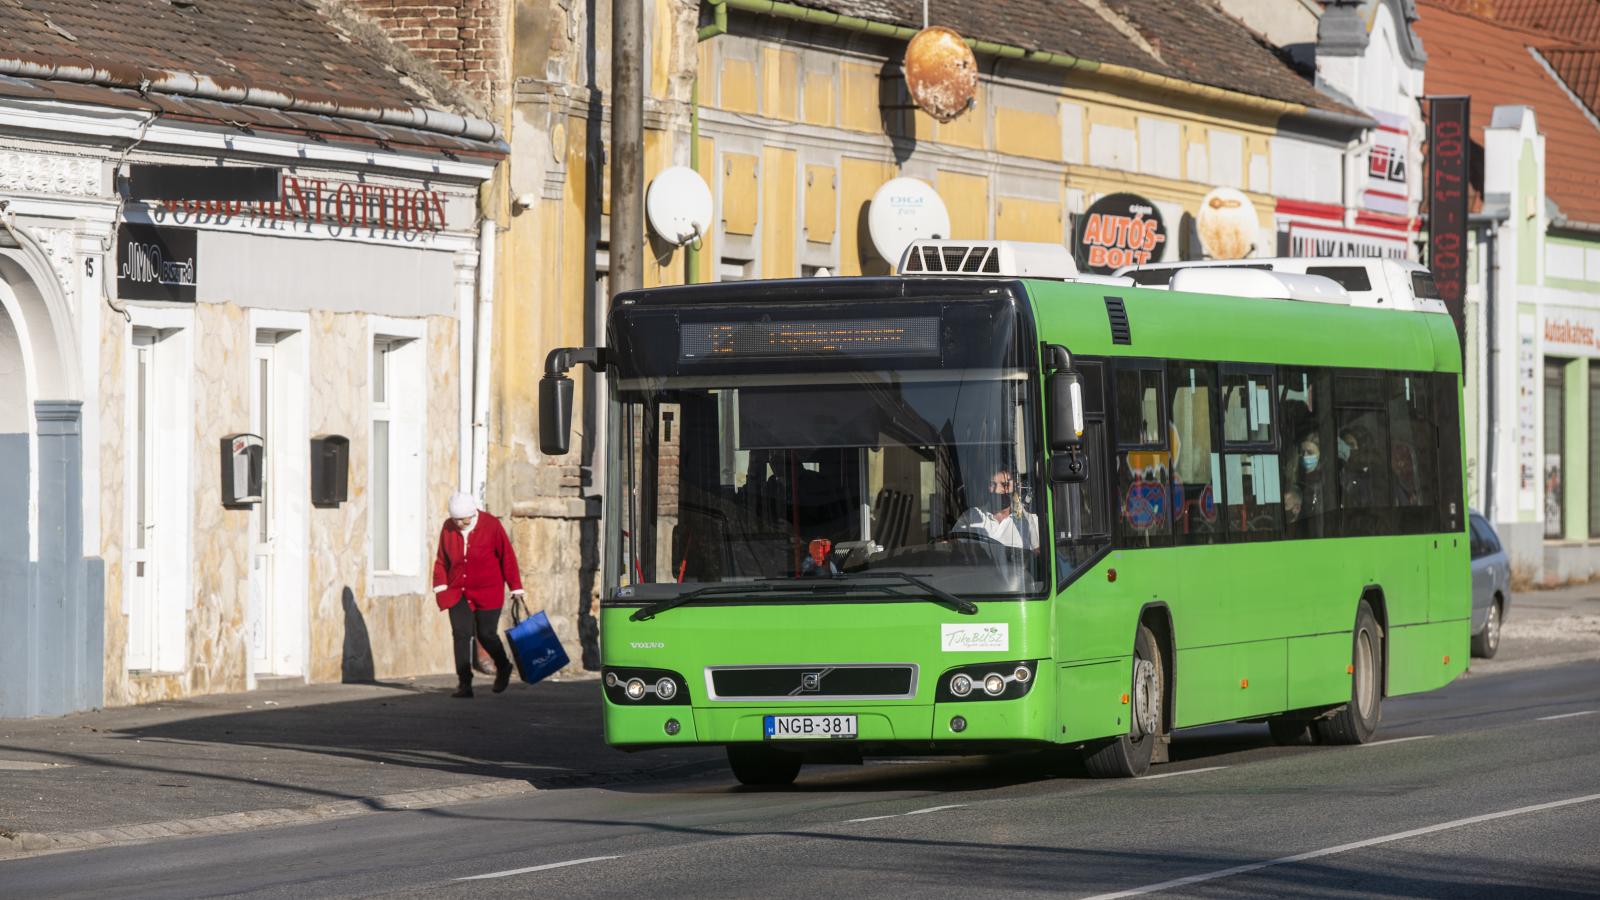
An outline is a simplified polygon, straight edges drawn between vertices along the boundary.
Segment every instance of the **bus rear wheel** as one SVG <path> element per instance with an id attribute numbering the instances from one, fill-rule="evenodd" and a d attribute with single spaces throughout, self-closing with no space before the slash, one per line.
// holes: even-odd
<path id="1" fill-rule="evenodd" d="M 802 767 L 802 758 L 797 754 L 777 750 L 761 745 L 734 744 L 727 747 L 729 765 L 736 779 L 743 785 L 774 787 L 792 784 Z"/>
<path id="2" fill-rule="evenodd" d="M 1149 628 L 1142 624 L 1138 628 L 1134 647 L 1133 678 L 1129 701 L 1132 720 L 1128 734 L 1092 743 L 1085 748 L 1084 763 L 1090 775 L 1097 778 L 1138 777 L 1148 772 L 1157 743 L 1161 742 L 1165 727 L 1163 710 L 1164 704 L 1165 666 L 1158 643 Z"/>
<path id="3" fill-rule="evenodd" d="M 1368 603 L 1363 599 L 1358 607 L 1353 638 L 1353 646 L 1350 702 L 1330 716 L 1314 722 L 1321 743 L 1350 745 L 1367 743 L 1375 733 L 1381 717 L 1383 654 L 1382 631 Z"/>

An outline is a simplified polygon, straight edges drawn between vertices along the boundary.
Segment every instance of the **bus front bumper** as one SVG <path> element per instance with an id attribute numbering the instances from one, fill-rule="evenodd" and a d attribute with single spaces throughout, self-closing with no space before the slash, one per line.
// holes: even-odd
<path id="1" fill-rule="evenodd" d="M 762 742 L 787 745 L 868 743 L 875 745 L 1022 741 L 1029 742 L 1051 741 L 1055 722 L 1052 691 L 1037 689 L 1015 700 L 918 703 L 745 704 L 721 706 L 662 705 L 626 707 L 605 700 L 605 730 L 607 743 L 622 749 L 702 744 L 714 745 Z M 857 731 L 854 739 L 767 741 L 765 719 L 771 715 L 855 716 Z"/>

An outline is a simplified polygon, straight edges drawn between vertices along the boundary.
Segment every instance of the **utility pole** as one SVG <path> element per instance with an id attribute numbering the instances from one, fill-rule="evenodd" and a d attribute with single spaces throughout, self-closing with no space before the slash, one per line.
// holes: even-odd
<path id="1" fill-rule="evenodd" d="M 612 73 L 610 165 L 611 197 L 608 282 L 612 298 L 619 292 L 642 287 L 643 221 L 642 128 L 643 82 L 642 0 L 612 0 Z"/>

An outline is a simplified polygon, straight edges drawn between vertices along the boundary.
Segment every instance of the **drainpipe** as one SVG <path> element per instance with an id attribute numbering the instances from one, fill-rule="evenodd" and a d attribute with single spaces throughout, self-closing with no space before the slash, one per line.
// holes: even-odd
<path id="1" fill-rule="evenodd" d="M 641 287 L 644 243 L 642 164 L 643 51 L 642 4 L 638 2 L 612 2 L 612 72 L 610 172 L 611 182 L 611 200 L 609 246 L 610 261 L 609 284 L 611 295 Z"/>
<path id="2" fill-rule="evenodd" d="M 495 222 L 486 217 L 480 224 L 475 338 L 476 342 L 473 369 L 472 469 L 470 490 L 480 503 L 485 502 L 488 455 L 488 435 L 487 422 L 489 401 L 491 340 L 493 329 L 493 294 L 495 275 Z"/>
<path id="3" fill-rule="evenodd" d="M 1483 228 L 1487 258 L 1487 270 L 1485 294 L 1485 333 L 1487 356 L 1486 369 L 1483 375 L 1484 391 L 1487 398 L 1485 417 L 1485 446 L 1483 454 L 1484 474 L 1484 517 L 1492 524 L 1496 522 L 1497 502 L 1496 452 L 1500 431 L 1497 390 L 1500 347 L 1497 338 L 1497 317 L 1496 313 L 1499 275 L 1498 244 L 1498 230 L 1508 217 L 1506 210 L 1469 215 L 1469 224 Z"/>
<path id="4" fill-rule="evenodd" d="M 697 172 L 700 168 L 700 122 L 699 99 L 699 77 L 698 70 L 691 86 L 690 168 Z M 685 246 L 685 284 L 699 283 L 700 259 L 702 240 L 698 235 Z M 725 10 L 725 5 L 717 8 Z"/>

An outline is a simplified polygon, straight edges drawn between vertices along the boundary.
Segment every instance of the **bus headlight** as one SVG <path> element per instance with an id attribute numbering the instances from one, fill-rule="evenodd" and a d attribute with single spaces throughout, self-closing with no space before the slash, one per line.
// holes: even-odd
<path id="1" fill-rule="evenodd" d="M 610 703 L 623 706 L 686 705 L 690 703 L 690 691 L 687 683 L 679 673 L 670 670 L 622 667 L 608 667 L 603 670 L 602 680 L 603 692 Z"/>
<path id="2" fill-rule="evenodd" d="M 936 702 L 1006 700 L 1021 698 L 1029 692 L 1035 680 L 1038 661 L 993 662 L 967 666 L 945 671 L 937 684 Z"/>

